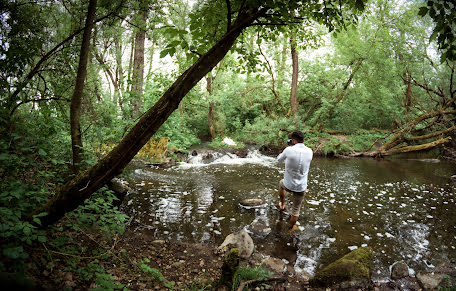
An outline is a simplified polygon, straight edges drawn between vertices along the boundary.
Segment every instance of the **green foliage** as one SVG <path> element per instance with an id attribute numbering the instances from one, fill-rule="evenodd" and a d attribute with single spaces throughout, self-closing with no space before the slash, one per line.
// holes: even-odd
<path id="1" fill-rule="evenodd" d="M 113 191 L 107 189 L 107 187 L 103 187 L 92 195 L 90 199 L 86 200 L 84 204 L 78 207 L 76 210 L 69 214 L 70 219 L 74 221 L 71 226 L 76 230 L 79 229 L 88 229 L 94 227 L 99 227 L 102 232 L 109 237 L 110 236 L 116 233 L 124 233 L 124 224 L 127 218 L 125 214 L 121 213 L 117 208 L 113 206 L 114 201 L 118 200 Z"/>
<path id="2" fill-rule="evenodd" d="M 364 134 L 355 134 L 347 136 L 350 146 L 353 150 L 357 152 L 361 152 L 370 150 L 370 148 L 374 143 L 376 140 L 384 136 L 386 134 L 380 133 L 368 133 Z"/>
<path id="3" fill-rule="evenodd" d="M 158 269 L 150 267 L 148 264 L 151 261 L 147 258 L 146 258 L 138 263 L 137 262 L 138 267 L 145 273 L 151 276 L 153 279 L 163 283 L 164 286 L 169 289 L 173 291 L 175 283 L 174 281 L 168 281 L 162 274 Z"/>
<path id="4" fill-rule="evenodd" d="M 166 279 L 158 269 L 150 267 L 147 263 L 150 263 L 150 260 L 146 258 L 138 263 L 138 267 L 145 273 L 150 275 L 156 280 L 160 282 L 162 282 L 166 280 Z"/>
<path id="5" fill-rule="evenodd" d="M 272 275 L 272 273 L 260 267 L 250 268 L 252 267 L 239 267 L 233 277 L 233 281 L 232 290 L 236 290 L 240 287 L 239 286 L 242 281 L 255 280 L 262 280 L 268 277 L 268 276 Z"/>
<path id="6" fill-rule="evenodd" d="M 106 290 L 128 290 L 125 286 L 125 285 L 119 282 L 115 282 L 114 278 L 110 274 L 102 273 L 95 273 L 96 277 L 95 284 L 98 286 L 90 290 L 99 290 L 97 291 Z"/>
<path id="7" fill-rule="evenodd" d="M 160 128 L 155 135 L 157 137 L 165 137 L 165 136 L 170 138 L 169 147 L 180 149 L 186 149 L 193 145 L 198 144 L 200 141 L 196 136 L 195 132 L 185 124 L 185 121 L 182 117 L 178 112 L 174 112 L 168 119 Z"/>
<path id="8" fill-rule="evenodd" d="M 456 20 L 456 7 L 454 2 L 450 1 L 434 0 L 436 1 L 426 1 L 426 6 L 420 7 L 418 15 L 423 16 L 429 15 L 435 24 L 432 35 L 430 37 L 430 41 L 437 39 L 440 48 L 443 52 L 441 56 L 441 60 L 443 63 L 447 59 L 451 61 L 456 59 L 456 41 L 455 37 L 456 31 L 455 32 Z"/>

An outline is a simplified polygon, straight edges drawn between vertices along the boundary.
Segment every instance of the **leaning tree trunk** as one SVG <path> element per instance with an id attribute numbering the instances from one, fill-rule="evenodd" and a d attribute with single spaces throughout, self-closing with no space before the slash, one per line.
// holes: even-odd
<path id="1" fill-rule="evenodd" d="M 84 84 L 87 73 L 87 65 L 91 33 L 95 16 L 97 0 L 90 0 L 87 15 L 80 52 L 79 62 L 74 92 L 71 100 L 70 111 L 70 122 L 73 158 L 73 168 L 76 173 L 79 171 L 82 160 L 82 154 L 83 146 L 80 125 L 81 107 Z"/>
<path id="2" fill-rule="evenodd" d="M 28 220 L 32 220 L 33 215 L 47 211 L 47 215 L 41 218 L 42 227 L 55 223 L 68 212 L 73 210 L 114 177 L 119 174 L 143 146 L 167 119 L 172 112 L 176 109 L 184 96 L 209 72 L 213 69 L 232 47 L 237 38 L 245 28 L 261 15 L 265 13 L 265 9 L 260 9 L 254 13 L 239 12 L 239 15 L 231 28 L 214 46 L 179 77 L 155 104 L 139 120 L 136 124 L 117 146 L 95 165 L 86 171 L 82 172 L 57 190 L 54 196 L 46 203 L 28 216 Z"/>
<path id="3" fill-rule="evenodd" d="M 297 96 L 298 78 L 298 58 L 296 50 L 296 45 L 295 40 L 293 34 L 290 38 L 291 51 L 292 63 L 292 76 L 291 91 L 290 98 L 291 112 L 293 117 L 295 116 L 298 110 Z"/>

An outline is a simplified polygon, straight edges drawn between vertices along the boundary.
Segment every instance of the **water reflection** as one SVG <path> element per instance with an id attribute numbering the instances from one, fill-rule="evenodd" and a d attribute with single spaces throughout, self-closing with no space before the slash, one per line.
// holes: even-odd
<path id="1" fill-rule="evenodd" d="M 136 169 L 130 178 L 138 193 L 134 196 L 128 196 L 123 208 L 142 226 L 153 229 L 155 237 L 221 244 L 226 235 L 244 228 L 250 232 L 258 250 L 285 260 L 298 271 L 311 274 L 318 268 L 358 247 L 371 246 L 375 251 L 374 279 L 388 278 L 389 266 L 399 260 L 404 260 L 416 271 L 435 266 L 444 261 L 456 259 L 456 221 L 455 190 L 448 177 L 456 173 L 456 166 L 445 163 L 428 163 L 419 161 L 356 159 L 345 160 L 313 159 L 309 176 L 309 188 L 299 221 L 299 231 L 290 237 L 280 230 L 286 220 L 273 206 L 277 203 L 277 185 L 283 174 L 283 167 L 271 159 L 253 152 L 245 159 L 228 156 L 215 156 L 210 164 L 184 164 L 168 169 Z M 245 198 L 261 198 L 267 202 L 266 207 L 255 209 L 243 209 L 238 203 Z"/>

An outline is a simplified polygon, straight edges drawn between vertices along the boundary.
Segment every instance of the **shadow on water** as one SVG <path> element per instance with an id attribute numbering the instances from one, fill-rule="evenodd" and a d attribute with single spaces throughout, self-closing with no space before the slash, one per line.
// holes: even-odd
<path id="1" fill-rule="evenodd" d="M 430 268 L 442 262 L 456 259 L 456 213 L 454 184 L 448 178 L 456 172 L 456 165 L 442 162 L 426 162 L 413 160 L 331 159 L 316 158 L 312 162 L 309 174 L 309 191 L 306 195 L 299 221 L 299 230 L 290 236 L 285 230 L 287 218 L 273 207 L 278 202 L 277 185 L 284 172 L 283 165 L 252 150 L 244 159 L 228 154 L 213 154 L 209 163 L 196 159 L 191 163 L 182 163 L 169 169 L 149 168 L 136 168 L 129 177 L 130 184 L 138 190 L 137 194 L 128 196 L 122 208 L 144 229 L 157 238 L 220 244 L 227 235 L 243 228 L 250 232 L 258 251 L 283 259 L 298 272 L 313 274 L 315 270 L 358 247 L 371 246 L 375 251 L 374 279 L 383 279 L 389 276 L 389 267 L 396 261 L 403 260 L 416 271 Z M 267 204 L 263 207 L 247 210 L 239 205 L 240 201 L 248 198 L 262 198 Z"/>

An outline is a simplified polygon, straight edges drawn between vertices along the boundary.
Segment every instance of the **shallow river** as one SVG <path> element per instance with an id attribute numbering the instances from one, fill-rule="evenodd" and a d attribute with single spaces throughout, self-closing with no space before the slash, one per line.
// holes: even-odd
<path id="1" fill-rule="evenodd" d="M 203 163 L 200 155 L 169 169 L 143 168 L 130 171 L 129 179 L 138 194 L 127 196 L 123 206 L 126 213 L 133 217 L 143 229 L 153 234 L 156 238 L 220 244 L 228 234 L 243 228 L 250 232 L 257 250 L 282 259 L 304 275 L 312 275 L 318 268 L 331 262 L 352 250 L 362 246 L 371 246 L 375 253 L 373 278 L 378 281 L 389 277 L 389 268 L 395 261 L 404 260 L 410 267 L 412 272 L 431 269 L 441 263 L 456 259 L 456 190 L 449 177 L 456 174 L 456 166 L 451 163 L 410 160 L 336 159 L 315 158 L 311 164 L 308 189 L 299 220 L 299 230 L 290 236 L 281 231 L 286 219 L 274 206 L 278 203 L 277 186 L 284 173 L 284 165 L 253 150 L 243 159 L 230 154 L 215 154 L 213 162 Z M 245 198 L 262 198 L 267 204 L 263 207 L 255 209 L 245 209 L 238 204 Z"/>

